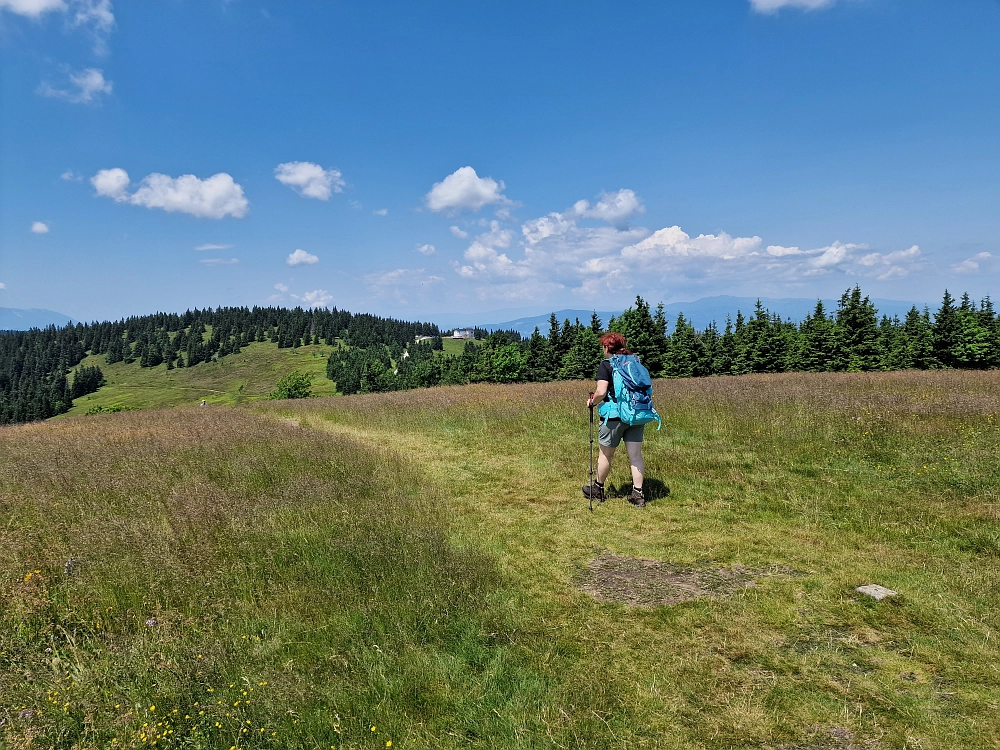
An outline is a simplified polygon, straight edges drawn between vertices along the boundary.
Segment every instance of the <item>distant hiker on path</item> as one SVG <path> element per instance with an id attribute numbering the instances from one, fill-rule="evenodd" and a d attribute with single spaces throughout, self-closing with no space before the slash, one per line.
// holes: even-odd
<path id="1" fill-rule="evenodd" d="M 588 409 L 599 403 L 598 412 L 602 419 L 597 437 L 600 449 L 596 483 L 583 486 L 584 496 L 602 502 L 606 499 L 604 483 L 610 473 L 612 460 L 620 443 L 624 441 L 631 465 L 633 489 L 628 501 L 638 507 L 645 507 L 643 488 L 645 466 L 642 454 L 642 444 L 645 423 L 660 419 L 652 407 L 651 390 L 648 373 L 627 348 L 626 338 L 621 334 L 612 332 L 603 335 L 600 340 L 606 358 L 599 365 L 596 375 L 596 389 L 587 402 Z M 638 412 L 632 410 L 633 402 L 624 403 L 629 394 L 628 389 L 645 399 Z M 630 372 L 636 374 L 640 382 L 638 391 Z M 628 409 L 628 417 L 623 420 L 621 410 Z"/>

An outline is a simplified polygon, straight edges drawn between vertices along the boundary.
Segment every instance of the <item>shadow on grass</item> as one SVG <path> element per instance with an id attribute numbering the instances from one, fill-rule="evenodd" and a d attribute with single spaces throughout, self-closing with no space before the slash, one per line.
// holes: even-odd
<path id="1" fill-rule="evenodd" d="M 646 477 L 643 483 L 643 490 L 647 501 L 655 500 L 664 498 L 670 495 L 670 489 L 665 483 L 658 479 Z M 607 487 L 607 494 L 609 497 L 620 498 L 627 497 L 631 494 L 633 487 L 633 483 L 630 482 L 617 485 L 609 483 Z"/>

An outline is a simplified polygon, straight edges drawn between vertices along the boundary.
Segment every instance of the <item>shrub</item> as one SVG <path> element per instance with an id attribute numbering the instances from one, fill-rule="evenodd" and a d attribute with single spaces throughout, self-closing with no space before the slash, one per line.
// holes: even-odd
<path id="1" fill-rule="evenodd" d="M 127 406 L 115 404 L 116 405 L 104 406 L 96 406 L 92 407 L 86 411 L 87 415 L 103 414 L 108 413 L 116 413 L 126 411 L 131 411 L 136 410 L 136 407 Z"/>
<path id="2" fill-rule="evenodd" d="M 310 374 L 294 371 L 278 381 L 276 388 L 268 397 L 273 400 L 307 398 L 311 396 L 311 387 L 312 375 Z"/>

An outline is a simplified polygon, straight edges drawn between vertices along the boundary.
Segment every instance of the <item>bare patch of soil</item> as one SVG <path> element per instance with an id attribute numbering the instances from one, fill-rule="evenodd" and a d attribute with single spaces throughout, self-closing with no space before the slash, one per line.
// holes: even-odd
<path id="1" fill-rule="evenodd" d="M 847 728 L 835 727 L 814 727 L 809 731 L 810 737 L 806 744 L 781 745 L 776 747 L 775 750 L 874 750 L 879 747 L 879 743 L 873 740 L 865 741 L 860 744 L 857 743 L 853 735 Z"/>
<path id="2" fill-rule="evenodd" d="M 621 556 L 605 553 L 590 562 L 580 578 L 578 587 L 599 601 L 621 603 L 634 607 L 668 606 L 700 598 L 717 599 L 732 595 L 738 591 L 756 586 L 754 576 L 781 574 L 776 571 L 754 571 L 742 566 L 707 568 L 690 567 L 656 560 Z"/>

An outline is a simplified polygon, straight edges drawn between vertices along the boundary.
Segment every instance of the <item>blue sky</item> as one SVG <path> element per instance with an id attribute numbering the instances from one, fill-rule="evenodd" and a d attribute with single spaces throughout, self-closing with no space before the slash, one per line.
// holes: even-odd
<path id="1" fill-rule="evenodd" d="M 996 295 L 1000 270 L 1000 4 L 995 0 L 679 0 L 671 2 L 280 2 L 252 0 L 0 0 L 0 307 L 47 307 L 84 320 L 217 305 L 331 305 L 410 318 L 465 311 L 623 308 L 636 294 L 667 303 L 717 294 L 831 298 L 857 282 L 872 296 L 935 302 L 944 289 Z"/>

